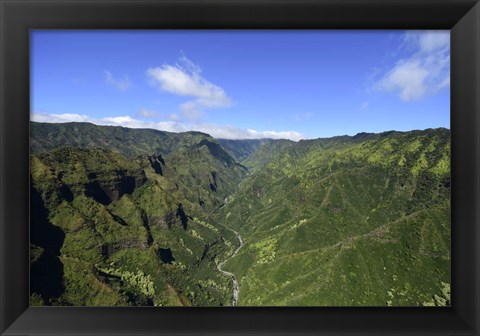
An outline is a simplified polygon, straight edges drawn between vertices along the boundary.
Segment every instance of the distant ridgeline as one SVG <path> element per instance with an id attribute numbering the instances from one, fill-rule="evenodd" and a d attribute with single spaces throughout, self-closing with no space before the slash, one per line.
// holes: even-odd
<path id="1" fill-rule="evenodd" d="M 449 305 L 450 299 L 450 130 L 444 129 L 344 136 L 295 142 L 286 140 L 222 140 L 198 132 L 172 133 L 147 129 L 135 129 L 79 123 L 52 124 L 31 122 L 31 304 L 36 305 L 76 305 L 99 306 L 147 305 L 166 306 L 219 306 L 232 304 L 232 281 L 216 267 L 224 260 L 223 270 L 234 274 L 239 284 L 239 305 L 262 306 L 394 306 Z M 240 244 L 234 230 L 241 235 L 244 245 L 233 258 L 229 258 Z"/>

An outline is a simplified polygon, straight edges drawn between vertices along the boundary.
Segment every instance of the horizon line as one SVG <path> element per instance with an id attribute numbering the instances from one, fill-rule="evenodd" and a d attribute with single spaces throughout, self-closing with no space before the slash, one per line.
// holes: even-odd
<path id="1" fill-rule="evenodd" d="M 88 121 L 76 121 L 54 122 L 37 121 L 31 120 L 28 122 L 39 124 L 52 124 L 56 125 L 69 124 L 82 124 L 93 125 L 99 127 L 117 127 L 135 130 L 149 130 L 175 134 L 194 133 L 198 133 L 207 135 L 214 139 L 235 141 L 262 140 L 285 140 L 294 142 L 318 140 L 319 139 L 330 139 L 340 137 L 354 137 L 360 135 L 381 135 L 385 133 L 390 133 L 394 132 L 399 133 L 405 133 L 419 131 L 419 132 L 431 130 L 445 129 L 446 130 L 451 131 L 451 129 L 443 126 L 435 127 L 430 127 L 423 129 L 413 129 L 404 131 L 392 129 L 378 132 L 370 132 L 362 131 L 352 135 L 348 134 L 341 134 L 325 137 L 307 138 L 303 138 L 296 140 L 285 138 L 257 137 L 259 138 L 228 138 L 216 137 L 206 132 L 194 130 L 178 131 L 178 132 L 146 127 L 130 127 L 122 125 L 104 125 L 98 124 Z"/>

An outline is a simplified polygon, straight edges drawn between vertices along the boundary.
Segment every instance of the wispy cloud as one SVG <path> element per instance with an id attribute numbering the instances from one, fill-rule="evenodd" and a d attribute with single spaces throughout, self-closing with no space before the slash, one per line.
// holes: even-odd
<path id="1" fill-rule="evenodd" d="M 91 122 L 91 118 L 85 115 L 75 114 L 58 114 L 38 113 L 32 113 L 31 115 L 31 119 L 32 121 L 43 122 L 55 123 L 74 122 Z"/>
<path id="2" fill-rule="evenodd" d="M 113 87 L 122 92 L 124 92 L 128 90 L 132 85 L 132 84 L 129 79 L 128 76 L 124 76 L 121 78 L 115 78 L 111 72 L 107 70 L 104 71 L 105 78 L 105 82 L 109 85 Z"/>
<path id="3" fill-rule="evenodd" d="M 98 119 L 89 117 L 85 115 L 73 114 L 59 114 L 37 113 L 31 113 L 31 121 L 56 123 L 73 122 L 88 122 L 100 125 L 110 125 L 127 127 L 132 128 L 148 128 L 161 130 L 171 132 L 176 132 L 197 131 L 206 133 L 216 138 L 235 139 L 257 139 L 261 138 L 286 139 L 297 141 L 305 138 L 301 133 L 289 130 L 285 131 L 276 131 L 270 130 L 262 131 L 254 129 L 243 129 L 235 127 L 215 125 L 216 124 L 194 123 L 184 123 L 173 120 L 157 122 L 149 121 L 144 121 L 127 116 L 119 116 L 102 118 Z"/>
<path id="4" fill-rule="evenodd" d="M 424 53 L 428 53 L 439 50 L 448 48 L 449 50 L 450 44 L 450 35 L 449 31 L 409 31 L 404 34 L 402 43 L 404 48 L 419 49 L 420 52 Z"/>
<path id="5" fill-rule="evenodd" d="M 180 120 L 180 118 L 177 114 L 173 113 L 164 113 L 153 110 L 142 108 L 137 111 L 136 115 L 141 118 L 146 119 L 144 118 L 150 119 L 165 120 L 172 120 L 176 121 Z"/>
<path id="6" fill-rule="evenodd" d="M 293 120 L 298 121 L 306 121 L 311 119 L 314 115 L 314 114 L 310 112 L 307 112 L 303 113 L 298 113 L 293 115 Z"/>
<path id="7" fill-rule="evenodd" d="M 139 116 L 147 118 L 153 118 L 158 116 L 159 114 L 159 113 L 155 111 L 142 108 L 137 112 Z"/>
<path id="8" fill-rule="evenodd" d="M 129 127 L 138 127 L 138 125 L 143 124 L 143 122 L 139 120 L 133 118 L 129 116 L 118 116 L 114 117 L 108 117 L 101 119 L 101 123 L 102 122 L 109 124 L 129 125 L 133 125 Z"/>
<path id="9" fill-rule="evenodd" d="M 85 83 L 85 79 L 84 78 L 76 77 L 71 79 L 71 83 L 75 85 L 80 85 Z"/>
<path id="10" fill-rule="evenodd" d="M 171 65 L 165 64 L 159 67 L 148 68 L 146 74 L 149 81 L 152 85 L 157 87 L 166 92 L 181 96 L 190 97 L 195 98 L 180 105 L 180 109 L 185 117 L 189 119 L 197 119 L 202 116 L 204 109 L 223 108 L 231 106 L 231 100 L 222 88 L 210 82 L 201 75 L 202 69 L 182 54 L 176 65 Z"/>
<path id="11" fill-rule="evenodd" d="M 450 36 L 448 31 L 427 31 L 421 32 L 414 31 L 405 33 L 402 43 L 402 48 L 408 55 L 400 59 L 375 83 L 374 88 L 377 90 L 389 92 L 397 94 L 401 100 L 408 102 L 418 100 L 430 95 L 434 94 L 440 90 L 449 86 L 450 82 Z"/>

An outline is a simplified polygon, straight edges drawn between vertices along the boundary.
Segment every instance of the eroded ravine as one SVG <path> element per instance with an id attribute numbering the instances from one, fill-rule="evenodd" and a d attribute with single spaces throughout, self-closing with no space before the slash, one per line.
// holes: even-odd
<path id="1" fill-rule="evenodd" d="M 238 302 L 239 293 L 240 291 L 238 282 L 234 274 L 230 272 L 226 271 L 225 272 L 222 268 L 225 263 L 235 256 L 244 245 L 242 238 L 239 233 L 234 230 L 230 229 L 233 233 L 234 232 L 239 242 L 239 246 L 235 249 L 231 256 L 221 262 L 217 265 L 217 269 L 222 273 L 226 275 L 231 278 L 233 287 L 233 293 L 232 306 L 236 306 Z"/>

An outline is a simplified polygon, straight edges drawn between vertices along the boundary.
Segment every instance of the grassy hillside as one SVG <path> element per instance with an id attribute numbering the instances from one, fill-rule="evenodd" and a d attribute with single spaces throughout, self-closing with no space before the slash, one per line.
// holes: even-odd
<path id="1" fill-rule="evenodd" d="M 51 124 L 32 123 L 31 190 L 31 304 L 62 305 L 183 305 L 208 306 L 231 305 L 232 281 L 216 267 L 224 261 L 223 270 L 233 273 L 239 284 L 239 305 L 303 305 L 340 306 L 361 305 L 390 306 L 444 305 L 449 303 L 450 263 L 450 132 L 445 129 L 346 136 L 295 142 L 284 140 L 216 140 L 201 132 L 173 133 L 102 126 L 81 123 Z M 231 259 L 239 243 L 235 231 L 239 232 L 245 244 Z"/>
<path id="2" fill-rule="evenodd" d="M 275 140 L 269 139 L 254 139 L 236 140 L 222 139 L 218 139 L 218 141 L 225 149 L 227 151 L 239 162 L 240 162 L 248 158 L 257 151 L 260 146 L 271 143 Z"/>
<path id="3" fill-rule="evenodd" d="M 232 193 L 246 171 L 208 137 L 204 136 L 202 140 L 194 145 L 180 149 L 167 158 L 155 154 L 140 156 L 134 159 L 100 148 L 80 148 L 64 147 L 33 155 L 31 159 L 32 201 L 31 244 L 32 278 L 32 302 L 36 304 L 59 305 L 225 305 L 230 301 L 229 279 L 217 272 L 215 258 L 231 251 L 234 237 L 209 215 L 222 204 L 225 197 Z"/>
<path id="4" fill-rule="evenodd" d="M 449 173 L 450 135 L 448 130 L 439 129 L 404 133 L 394 132 L 375 135 L 362 134 L 356 137 L 343 137 L 286 143 L 280 148 L 275 142 L 260 149 L 274 156 L 266 161 L 259 151 L 245 161 L 257 169 L 255 173 L 248 177 L 222 210 L 227 224 L 240 232 L 245 242 L 244 248 L 226 264 L 225 269 L 235 273 L 240 283 L 239 304 L 244 305 L 394 305 L 422 305 L 442 290 L 442 283 L 450 283 L 450 177 Z"/>
<path id="5" fill-rule="evenodd" d="M 116 126 L 99 126 L 88 123 L 81 123 L 75 122 L 56 124 L 48 123 L 30 122 L 30 148 L 32 153 L 38 153 L 43 152 L 63 146 L 68 147 L 87 148 L 98 147 L 132 157 L 144 154 L 168 154 L 178 149 L 191 146 L 197 143 L 208 135 L 198 132 L 173 133 L 149 129 L 134 129 Z"/>

